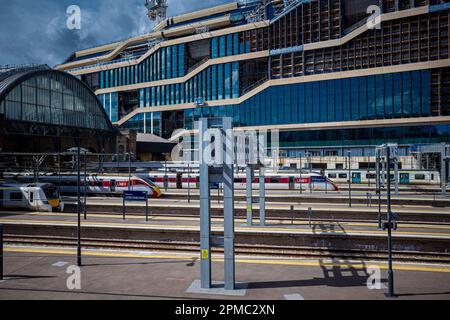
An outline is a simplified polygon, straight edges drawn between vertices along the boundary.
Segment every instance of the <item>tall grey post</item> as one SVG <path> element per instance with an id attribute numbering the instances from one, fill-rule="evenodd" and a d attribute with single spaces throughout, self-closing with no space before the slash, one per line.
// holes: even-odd
<path id="1" fill-rule="evenodd" d="M 226 156 L 224 156 L 223 169 L 223 178 L 224 210 L 224 288 L 227 290 L 235 290 L 235 261 L 234 238 L 234 160 L 234 137 L 232 134 L 231 137 L 225 138 L 223 142 L 223 149 L 227 155 L 232 155 L 228 160 Z M 226 130 L 232 130 L 232 118 L 222 118 L 223 136 L 226 137 Z"/>
<path id="2" fill-rule="evenodd" d="M 259 192 L 259 196 L 260 216 L 260 226 L 265 226 L 265 168 L 261 167 L 259 169 L 259 188 L 260 188 Z"/>
<path id="3" fill-rule="evenodd" d="M 251 227 L 253 223 L 252 218 L 253 201 L 252 192 L 252 186 L 254 175 L 253 167 L 249 164 L 246 167 L 246 197 L 246 201 L 247 207 L 246 205 L 247 225 Z"/>
<path id="4" fill-rule="evenodd" d="M 210 193 L 209 172 L 209 168 L 206 162 L 201 160 L 199 164 L 200 184 L 200 236 L 201 258 L 201 284 L 202 288 L 211 288 L 211 268 L 210 245 L 211 224 L 210 209 Z M 199 159 L 202 159 L 202 156 L 209 142 L 202 139 L 202 137 L 208 128 L 207 119 L 200 119 L 199 124 Z"/>
<path id="5" fill-rule="evenodd" d="M 446 192 L 446 185 L 445 181 L 446 177 L 445 178 L 446 164 L 446 145 L 447 144 L 443 143 L 441 145 L 441 158 L 440 156 L 441 164 L 441 178 L 440 176 L 441 184 L 441 191 L 445 196 Z"/>
<path id="6" fill-rule="evenodd" d="M 223 239 L 224 253 L 224 288 L 227 290 L 235 290 L 235 264 L 234 241 L 234 136 L 227 136 L 227 132 L 231 132 L 232 128 L 232 118 L 214 118 L 210 119 L 202 118 L 199 121 L 199 144 L 200 194 L 200 225 L 201 269 L 201 287 L 205 289 L 211 288 L 211 246 L 217 243 L 216 238 L 211 236 L 210 190 L 210 183 L 223 183 L 224 205 L 224 235 Z M 215 164 L 206 161 L 205 156 L 206 152 L 212 152 L 212 140 L 205 139 L 209 128 L 219 129 L 221 137 L 215 136 L 214 143 Z M 221 160 L 219 155 L 223 155 Z"/>
<path id="7" fill-rule="evenodd" d="M 399 194 L 399 180 L 398 163 L 398 157 L 394 158 L 394 181 L 395 195 L 398 196 Z"/>

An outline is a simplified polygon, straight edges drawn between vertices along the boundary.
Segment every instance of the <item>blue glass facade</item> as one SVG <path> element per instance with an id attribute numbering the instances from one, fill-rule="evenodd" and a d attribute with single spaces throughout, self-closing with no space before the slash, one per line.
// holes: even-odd
<path id="1" fill-rule="evenodd" d="M 224 106 L 224 112 L 218 107 L 208 107 L 191 110 L 185 110 L 185 127 L 192 130 L 192 123 L 202 116 L 218 117 L 222 113 L 234 118 L 234 126 L 252 126 L 306 123 L 333 122 L 401 118 L 431 116 L 430 101 L 430 74 L 428 70 L 408 72 L 322 81 L 270 87 L 240 104 L 233 106 Z M 229 96 L 228 91 L 218 90 L 219 95 Z"/>
<path id="2" fill-rule="evenodd" d="M 173 45 L 175 46 L 164 47 L 158 50 L 148 58 L 143 61 L 138 65 L 118 68 L 106 71 L 101 71 L 99 75 L 99 85 L 101 89 L 135 84 L 174 78 L 183 77 L 186 71 L 185 64 L 185 44 Z"/>
<path id="3" fill-rule="evenodd" d="M 194 102 L 196 98 L 202 97 L 206 100 L 213 101 L 211 100 L 239 98 L 239 63 L 235 62 L 216 66 L 212 66 L 201 72 L 189 80 L 184 85 L 183 83 L 140 89 L 140 106 L 145 106 L 149 107 L 181 104 Z"/>
<path id="4" fill-rule="evenodd" d="M 374 146 L 389 142 L 403 144 L 421 144 L 446 142 L 450 142 L 450 124 L 445 125 L 402 126 L 396 127 L 370 128 L 347 129 L 327 130 L 303 131 L 280 132 L 280 147 L 284 148 L 305 147 L 326 147 L 355 146 Z"/>

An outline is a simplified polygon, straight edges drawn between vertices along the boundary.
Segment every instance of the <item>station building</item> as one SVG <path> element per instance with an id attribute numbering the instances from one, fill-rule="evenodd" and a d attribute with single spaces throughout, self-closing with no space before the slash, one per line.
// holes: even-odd
<path id="1" fill-rule="evenodd" d="M 103 107 L 88 86 L 74 76 L 64 72 L 53 70 L 45 65 L 28 65 L 26 66 L 5 66 L 0 69 L 0 152 L 9 153 L 47 153 L 62 152 L 68 149 L 79 146 L 93 152 L 100 153 L 112 153 L 115 149 L 117 131 L 110 121 Z"/>
<path id="2" fill-rule="evenodd" d="M 344 166 L 348 149 L 355 160 L 350 165 L 356 169 L 374 164 L 375 146 L 392 141 L 399 144 L 400 167 L 420 168 L 414 154 L 422 144 L 450 143 L 450 58 L 449 54 L 450 2 L 440 0 L 262 0 L 231 3 L 161 20 L 148 34 L 76 52 L 57 68 L 78 77 L 95 91 L 109 118 L 116 126 L 169 138 L 176 128 L 193 130 L 195 121 L 202 117 L 232 116 L 235 127 L 250 129 L 279 129 L 282 155 L 286 163 L 296 162 L 299 157 L 309 155 L 316 166 L 323 169 Z M 380 25 L 369 24 L 367 10 L 370 5 L 378 6 Z"/>

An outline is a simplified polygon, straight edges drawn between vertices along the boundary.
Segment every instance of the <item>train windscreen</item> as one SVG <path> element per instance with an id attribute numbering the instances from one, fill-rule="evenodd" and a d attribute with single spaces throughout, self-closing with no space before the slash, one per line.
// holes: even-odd
<path id="1" fill-rule="evenodd" d="M 56 186 L 50 185 L 46 185 L 48 186 L 43 187 L 44 194 L 46 195 L 47 199 L 58 199 L 59 197 L 58 189 Z"/>

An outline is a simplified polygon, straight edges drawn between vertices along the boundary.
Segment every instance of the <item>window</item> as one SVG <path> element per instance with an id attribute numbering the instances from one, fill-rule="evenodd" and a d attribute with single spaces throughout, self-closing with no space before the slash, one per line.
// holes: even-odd
<path id="1" fill-rule="evenodd" d="M 10 199 L 15 201 L 19 201 L 23 200 L 23 194 L 20 192 L 12 192 L 10 195 Z"/>
<path id="2" fill-rule="evenodd" d="M 339 176 L 340 179 L 346 179 L 347 178 L 347 174 L 345 173 L 340 173 Z"/>
<path id="3" fill-rule="evenodd" d="M 337 177 L 338 176 L 334 173 L 329 173 L 328 175 L 328 179 L 329 178 L 333 179 Z"/>

